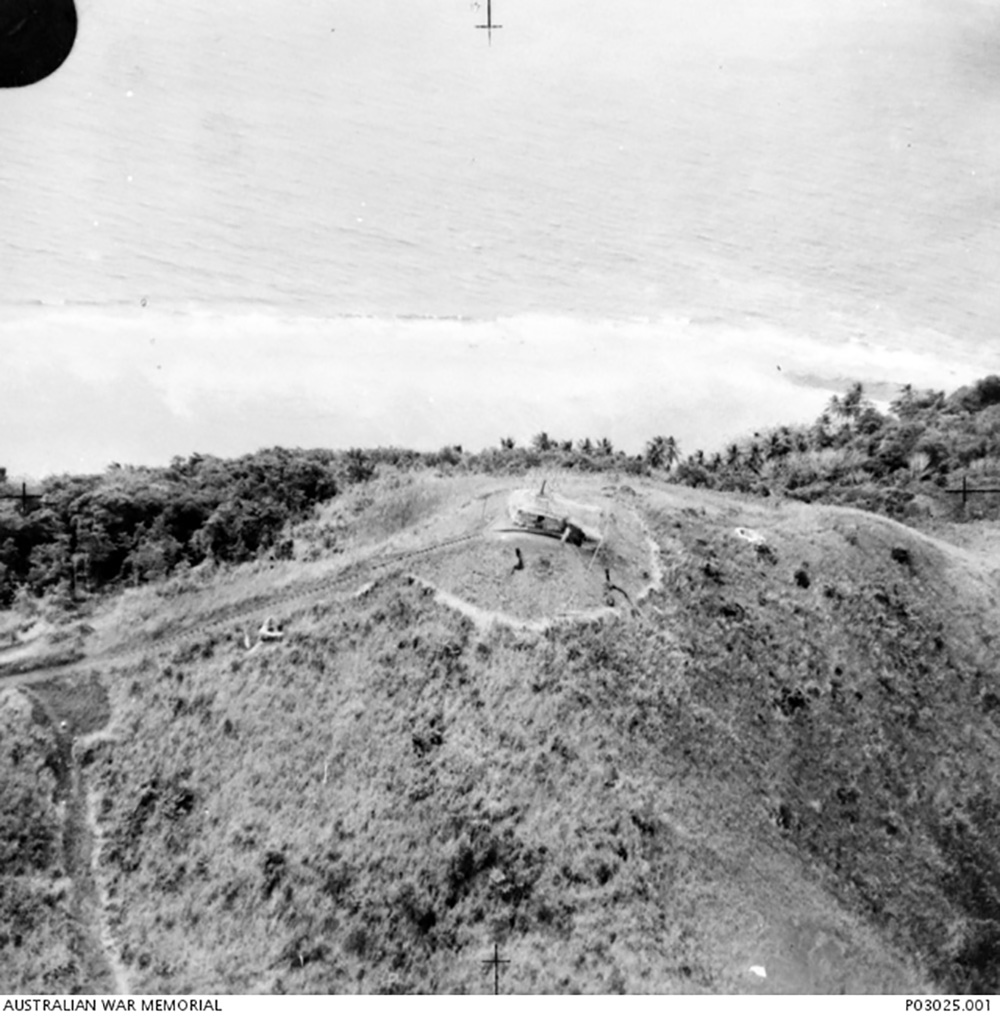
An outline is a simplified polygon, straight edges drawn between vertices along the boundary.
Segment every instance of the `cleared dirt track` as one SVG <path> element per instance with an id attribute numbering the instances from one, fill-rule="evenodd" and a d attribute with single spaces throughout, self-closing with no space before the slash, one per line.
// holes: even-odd
<path id="1" fill-rule="evenodd" d="M 201 616 L 196 624 L 184 626 L 158 636 L 138 638 L 125 644 L 67 663 L 28 669 L 0 677 L 0 689 L 30 685 L 80 673 L 122 666 L 197 635 L 236 623 L 246 623 L 263 615 L 309 602 L 328 594 L 350 597 L 374 577 L 405 569 L 410 561 L 479 538 L 482 532 L 478 529 L 441 542 L 363 562 L 353 563 L 325 578 L 290 587 L 270 596 L 257 596 L 210 614 Z"/>

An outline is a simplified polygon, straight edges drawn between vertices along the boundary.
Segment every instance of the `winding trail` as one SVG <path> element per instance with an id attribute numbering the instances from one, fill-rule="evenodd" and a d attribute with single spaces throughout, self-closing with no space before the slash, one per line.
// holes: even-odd
<path id="1" fill-rule="evenodd" d="M 71 662 L 24 670 L 14 674 L 0 675 L 0 688 L 28 685 L 85 671 L 106 669 L 136 662 L 151 653 L 200 634 L 206 634 L 221 626 L 247 622 L 255 617 L 332 594 L 344 600 L 353 599 L 369 585 L 374 577 L 408 573 L 407 566 L 411 561 L 484 537 L 484 529 L 480 526 L 448 539 L 370 560 L 354 562 L 323 578 L 289 588 L 271 595 L 254 597 L 201 617 L 196 624 L 181 627 L 155 637 L 141 636 L 125 644 Z M 545 630 L 554 624 L 574 620 L 589 620 L 616 614 L 616 610 L 600 610 L 588 612 L 568 612 L 556 618 L 540 618 L 529 621 L 499 612 L 490 612 L 441 591 L 441 602 L 449 604 L 480 623 L 494 621 L 520 629 Z M 643 520 L 642 526 L 652 565 L 650 580 L 637 594 L 636 603 L 642 603 L 653 590 L 662 587 L 662 570 L 659 564 L 660 549 Z M 421 579 L 430 588 L 434 585 Z"/>
<path id="2" fill-rule="evenodd" d="M 57 794 L 64 808 L 62 828 L 62 860 L 64 870 L 71 883 L 69 902 L 75 926 L 70 945 L 83 970 L 89 992 L 128 994 L 128 984 L 114 944 L 105 928 L 105 904 L 98 883 L 99 832 L 87 790 L 79 752 L 81 744 L 60 721 L 47 697 L 35 691 L 25 691 L 41 717 L 36 712 L 36 723 L 46 723 L 52 729 L 57 745 Z M 87 744 L 93 744 L 92 737 L 87 739 Z"/>
<path id="3" fill-rule="evenodd" d="M 481 537 L 483 531 L 478 528 L 450 539 L 368 561 L 353 563 L 324 578 L 289 588 L 271 595 L 255 597 L 201 617 L 196 624 L 181 627 L 155 637 L 140 637 L 103 652 L 84 657 L 70 662 L 24 669 L 12 674 L 0 675 L 0 688 L 26 686 L 87 671 L 106 669 L 138 661 L 149 654 L 196 635 L 209 632 L 221 626 L 241 622 L 300 602 L 305 603 L 332 593 L 346 599 L 352 598 L 358 591 L 354 584 L 362 583 L 374 574 L 391 574 L 393 570 L 402 571 L 410 560 Z"/>
<path id="4" fill-rule="evenodd" d="M 130 991 L 127 967 L 122 963 L 120 950 L 113 936 L 109 920 L 110 909 L 106 888 L 101 877 L 100 858 L 104 840 L 97 814 L 98 806 L 96 791 L 85 787 L 81 772 L 78 788 L 85 813 L 90 844 L 89 863 L 93 908 L 91 918 L 93 935 L 100 948 L 109 970 L 115 995 L 129 995 Z"/>
<path id="5" fill-rule="evenodd" d="M 71 904 L 76 921 L 72 947 L 82 963 L 90 992 L 126 995 L 131 992 L 128 967 L 123 963 L 110 918 L 112 908 L 101 872 L 100 858 L 104 842 L 100 824 L 98 794 L 87 787 L 81 756 L 108 734 L 108 718 L 101 728 L 76 735 L 41 684 L 126 665 L 191 637 L 301 602 L 306 603 L 330 593 L 346 600 L 364 594 L 380 576 L 403 570 L 412 559 L 480 537 L 480 528 L 448 540 L 364 562 L 353 563 L 325 578 L 286 589 L 268 597 L 254 597 L 200 619 L 197 624 L 184 626 L 154 638 L 143 638 L 67 663 L 38 667 L 0 676 L 0 689 L 22 686 L 54 732 L 59 748 L 59 793 L 65 805 L 63 840 L 64 868 L 72 883 Z"/>
<path id="6" fill-rule="evenodd" d="M 396 573 L 432 592 L 439 603 L 472 619 L 482 629 L 497 623 L 514 629 L 544 631 L 555 625 L 586 621 L 617 615 L 620 610 L 610 607 L 587 611 L 570 611 L 551 618 L 523 619 L 501 612 L 484 609 L 437 586 L 407 569 L 413 560 L 484 537 L 482 526 L 449 539 L 366 561 L 354 562 L 323 578 L 294 586 L 269 596 L 256 596 L 199 618 L 198 622 L 152 638 L 139 636 L 110 649 L 67 663 L 38 667 L 0 676 L 0 688 L 22 686 L 46 716 L 58 739 L 62 763 L 61 790 L 67 808 L 63 834 L 65 865 L 73 884 L 72 899 L 78 930 L 75 948 L 88 975 L 89 991 L 127 995 L 131 992 L 128 966 L 123 962 L 110 917 L 114 909 L 100 870 L 104 839 L 99 818 L 98 792 L 87 786 L 83 759 L 87 751 L 108 737 L 109 717 L 99 727 L 76 735 L 44 689 L 31 686 L 130 664 L 191 637 L 326 596 L 347 600 L 363 596 L 382 578 Z M 639 603 L 662 584 L 658 545 L 644 526 L 652 561 L 650 581 L 637 597 Z"/>
<path id="7" fill-rule="evenodd" d="M 516 631 L 543 633 L 558 626 L 586 623 L 619 616 L 622 610 L 618 605 L 576 610 L 568 608 L 551 616 L 523 619 L 503 611 L 484 608 L 413 572 L 406 572 L 405 578 L 434 596 L 436 602 L 470 619 L 481 632 L 488 631 L 495 623 Z M 618 591 L 627 603 L 631 615 L 635 616 L 653 592 L 662 589 L 664 574 L 660 559 L 661 549 L 645 522 L 640 520 L 650 562 L 649 578 L 633 599 L 618 586 L 607 586 L 606 591 Z M 663 612 L 657 608 L 656 613 L 662 617 Z"/>
<path id="8" fill-rule="evenodd" d="M 86 786 L 75 741 L 70 747 L 71 757 L 64 842 L 67 868 L 73 884 L 73 902 L 81 932 L 80 951 L 90 978 L 107 993 L 128 994 L 128 984 L 118 951 L 107 928 L 104 896 L 100 885 L 98 862 L 101 841 L 95 813 Z"/>

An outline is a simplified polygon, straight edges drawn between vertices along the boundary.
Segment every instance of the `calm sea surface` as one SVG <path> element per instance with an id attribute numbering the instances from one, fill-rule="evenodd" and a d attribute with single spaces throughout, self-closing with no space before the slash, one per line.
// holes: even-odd
<path id="1" fill-rule="evenodd" d="M 982 350 L 996 341 L 1000 299 L 1000 5 L 972 0 L 495 0 L 493 45 L 475 25 L 486 13 L 467 0 L 224 0 L 79 0 L 81 27 L 75 50 L 61 71 L 37 87 L 0 92 L 0 304 L 268 307 L 287 314 L 470 317 L 541 313 L 594 321 L 686 315 L 692 320 L 768 321 L 813 337 Z"/>

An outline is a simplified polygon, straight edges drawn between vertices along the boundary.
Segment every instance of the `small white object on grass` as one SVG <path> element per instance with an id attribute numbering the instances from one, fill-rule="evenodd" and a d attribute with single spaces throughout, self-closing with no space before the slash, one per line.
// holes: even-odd
<path id="1" fill-rule="evenodd" d="M 761 978 L 767 978 L 766 970 L 763 966 L 759 965 L 750 965 L 749 970 L 752 974 L 756 975 Z"/>

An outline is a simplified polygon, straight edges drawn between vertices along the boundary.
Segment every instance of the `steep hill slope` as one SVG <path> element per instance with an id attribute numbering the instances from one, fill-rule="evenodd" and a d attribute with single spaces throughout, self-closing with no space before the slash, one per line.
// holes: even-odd
<path id="1" fill-rule="evenodd" d="M 617 520 L 616 540 L 591 563 L 558 541 L 520 542 L 525 568 L 512 568 L 512 549 L 485 534 L 499 497 L 497 480 L 411 480 L 330 520 L 348 562 L 341 581 L 279 605 L 286 640 L 246 651 L 232 614 L 140 657 L 100 657 L 112 717 L 106 740 L 77 750 L 100 835 L 96 870 L 108 939 L 132 991 L 490 991 L 481 963 L 499 942 L 508 992 L 787 992 L 996 991 L 1000 982 L 1000 822 L 996 580 L 989 563 L 956 547 L 860 511 L 765 503 L 650 483 L 602 487 L 569 477 L 551 478 L 569 495 L 604 501 Z M 209 586 L 186 593 L 185 620 L 228 595 Z M 114 644 L 114 633 L 96 621 L 102 647 Z M 24 690 L 58 707 L 56 692 Z M 433 543 L 435 552 L 390 558 Z"/>

